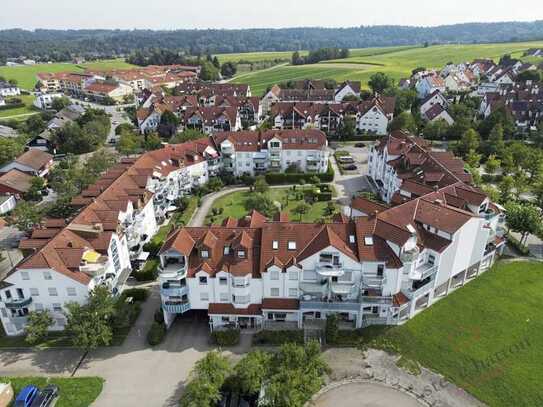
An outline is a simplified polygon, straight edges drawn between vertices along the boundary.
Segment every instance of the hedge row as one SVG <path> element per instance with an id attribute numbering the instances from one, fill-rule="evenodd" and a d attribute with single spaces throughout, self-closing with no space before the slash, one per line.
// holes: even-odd
<path id="1" fill-rule="evenodd" d="M 334 178 L 334 171 L 330 163 L 328 163 L 328 170 L 324 173 L 269 173 L 265 175 L 265 179 L 267 183 L 271 185 L 294 184 L 298 184 L 302 181 L 306 183 L 310 183 L 311 178 L 317 176 L 321 182 L 332 182 Z"/>
<path id="2" fill-rule="evenodd" d="M 135 300 L 133 301 L 141 302 L 145 302 L 147 299 L 149 295 L 149 291 L 145 289 L 141 288 L 131 288 L 123 291 L 121 295 L 125 298 L 131 297 Z"/>
<path id="3" fill-rule="evenodd" d="M 155 346 L 159 344 L 164 340 L 166 333 L 166 329 L 165 324 L 156 322 L 153 322 L 149 331 L 148 330 L 147 339 L 148 343 L 152 346 Z"/>
<path id="4" fill-rule="evenodd" d="M 213 343 L 219 346 L 234 346 L 238 344 L 240 340 L 240 329 L 227 329 L 225 330 L 216 330 L 211 333 L 211 338 Z"/>
<path id="5" fill-rule="evenodd" d="M 25 104 L 21 102 L 18 103 L 8 104 L 7 104 L 3 106 L 0 106 L 0 111 L 3 110 L 7 110 L 19 108 L 25 107 Z"/>
<path id="6" fill-rule="evenodd" d="M 530 255 L 530 251 L 528 247 L 524 245 L 521 244 L 520 241 L 515 238 L 510 234 L 508 234 L 507 237 L 507 243 L 512 247 L 519 253 L 524 256 L 528 256 Z"/>
<path id="7" fill-rule="evenodd" d="M 253 336 L 253 345 L 272 345 L 277 346 L 289 343 L 304 344 L 304 335 L 303 330 L 264 330 L 257 333 Z"/>

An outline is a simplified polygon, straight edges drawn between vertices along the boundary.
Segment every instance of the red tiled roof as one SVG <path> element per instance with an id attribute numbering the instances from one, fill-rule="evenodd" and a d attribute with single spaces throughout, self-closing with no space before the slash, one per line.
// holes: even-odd
<path id="1" fill-rule="evenodd" d="M 247 309 L 235 308 L 232 304 L 222 303 L 210 303 L 208 309 L 208 314 L 211 315 L 261 315 L 261 304 L 251 304 Z"/>
<path id="2" fill-rule="evenodd" d="M 299 299 L 273 298 L 263 298 L 262 303 L 262 309 L 277 310 L 299 310 Z"/>

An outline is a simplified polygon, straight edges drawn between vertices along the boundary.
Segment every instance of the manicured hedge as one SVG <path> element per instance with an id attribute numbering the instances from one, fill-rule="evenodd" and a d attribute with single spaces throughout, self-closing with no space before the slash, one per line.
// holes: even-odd
<path id="1" fill-rule="evenodd" d="M 147 261 L 144 266 L 143 270 L 133 273 L 133 275 L 138 282 L 155 281 L 158 276 L 158 272 L 159 260 L 158 258 L 154 258 Z"/>
<path id="2" fill-rule="evenodd" d="M 257 333 L 253 336 L 253 345 L 272 345 L 277 346 L 288 343 L 304 344 L 304 335 L 303 330 L 264 330 Z"/>
<path id="3" fill-rule="evenodd" d="M 271 185 L 294 184 L 299 184 L 302 180 L 306 183 L 310 183 L 311 178 L 315 176 L 319 178 L 320 182 L 332 182 L 334 178 L 334 171 L 330 163 L 328 163 L 328 170 L 324 173 L 269 173 L 265 175 L 266 182 Z"/>
<path id="4" fill-rule="evenodd" d="M 0 111 L 3 110 L 7 110 L 19 108 L 25 107 L 25 104 L 21 102 L 19 103 L 7 104 L 3 106 L 0 106 Z"/>
<path id="5" fill-rule="evenodd" d="M 141 288 L 130 288 L 132 289 L 127 289 L 122 292 L 122 296 L 126 299 L 126 298 L 131 297 L 136 301 L 140 302 L 144 302 L 148 299 L 149 294 L 148 290 Z"/>
<path id="6" fill-rule="evenodd" d="M 147 339 L 148 343 L 152 346 L 155 346 L 159 344 L 163 341 L 166 334 L 166 328 L 164 324 L 153 322 L 149 331 L 147 335 Z"/>
<path id="7" fill-rule="evenodd" d="M 216 330 L 211 333 L 211 338 L 213 343 L 219 346 L 234 346 L 238 344 L 240 340 L 240 329 L 228 329 L 226 330 Z"/>

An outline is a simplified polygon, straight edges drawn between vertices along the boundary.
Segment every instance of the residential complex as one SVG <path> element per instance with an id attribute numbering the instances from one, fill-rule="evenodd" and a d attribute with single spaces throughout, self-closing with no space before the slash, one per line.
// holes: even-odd
<path id="1" fill-rule="evenodd" d="M 243 219 L 227 219 L 222 226 L 182 228 L 170 236 L 160 252 L 161 266 L 160 277 L 162 305 L 167 324 L 171 324 L 175 317 L 190 310 L 208 310 L 210 329 L 229 327 L 252 328 L 301 328 L 308 324 L 321 324 L 328 314 L 338 314 L 344 328 L 358 328 L 376 324 L 400 324 L 488 269 L 504 246 L 503 212 L 484 193 L 469 184 L 470 178 L 459 173 L 456 159 L 431 152 L 420 139 L 402 133 L 389 136 L 375 151 L 385 151 L 384 166 L 376 163 L 377 155 L 373 155 L 371 168 L 389 168 L 386 163 L 395 159 L 418 159 L 417 167 L 403 183 L 398 180 L 393 196 L 400 195 L 393 207 L 357 198 L 349 210 L 349 216 L 338 216 L 331 224 L 307 224 L 290 222 L 284 213 L 276 220 L 269 220 L 255 211 Z M 393 157 L 388 156 L 389 145 L 397 149 Z M 373 170 L 372 177 L 378 177 L 379 173 Z"/>

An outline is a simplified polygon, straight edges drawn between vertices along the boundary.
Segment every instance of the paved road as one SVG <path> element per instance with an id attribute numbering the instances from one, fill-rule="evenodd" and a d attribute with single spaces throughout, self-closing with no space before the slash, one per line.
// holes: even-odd
<path id="1" fill-rule="evenodd" d="M 314 407 L 336 407 L 338 406 L 345 407 L 420 407 L 422 404 L 412 397 L 397 390 L 382 385 L 369 383 L 352 383 L 337 388 L 326 393 L 314 402 Z"/>
<path id="2" fill-rule="evenodd" d="M 89 376 L 100 376 L 106 380 L 103 390 L 93 407 L 131 407 L 137 405 L 153 407 L 177 406 L 183 387 L 194 364 L 212 348 L 208 343 L 209 338 L 207 321 L 188 319 L 176 321 L 162 345 L 152 348 L 146 344 L 146 334 L 153 319 L 153 315 L 160 302 L 158 287 L 155 283 L 152 287 L 152 294 L 144 305 L 141 315 L 122 346 L 98 349 L 87 356 L 77 371 L 74 377 Z M 82 356 L 82 352 L 74 349 L 61 349 L 36 352 L 0 352 L 0 376 L 69 376 L 73 372 Z M 227 356 L 237 357 L 247 351 L 250 345 L 250 337 L 242 334 L 242 344 L 226 352 Z"/>

